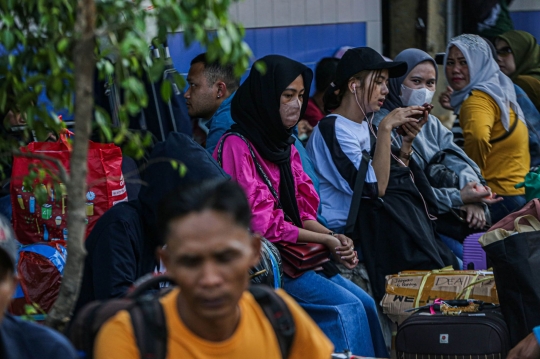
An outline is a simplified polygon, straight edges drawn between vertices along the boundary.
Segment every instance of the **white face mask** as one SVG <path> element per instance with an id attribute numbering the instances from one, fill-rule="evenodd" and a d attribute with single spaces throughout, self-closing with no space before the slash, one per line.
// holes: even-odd
<path id="1" fill-rule="evenodd" d="M 431 91 L 427 88 L 417 89 L 412 89 L 405 86 L 401 84 L 401 91 L 400 98 L 404 106 L 421 106 L 426 103 L 430 104 L 433 98 L 435 91 Z"/>

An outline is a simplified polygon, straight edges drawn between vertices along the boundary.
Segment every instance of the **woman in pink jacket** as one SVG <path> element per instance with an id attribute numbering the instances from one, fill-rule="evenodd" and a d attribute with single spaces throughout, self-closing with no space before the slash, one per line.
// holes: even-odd
<path id="1" fill-rule="evenodd" d="M 318 243 L 326 246 L 333 260 L 353 269 L 358 262 L 351 239 L 341 234 L 335 234 L 316 221 L 319 198 L 310 179 L 303 170 L 299 154 L 293 145 L 292 129 L 304 114 L 309 96 L 309 90 L 313 75 L 311 70 L 302 64 L 282 56 L 271 55 L 258 60 L 265 64 L 266 70 L 263 74 L 254 67 L 246 80 L 237 91 L 231 105 L 231 113 L 235 124 L 221 139 L 213 155 L 222 165 L 224 170 L 245 189 L 253 213 L 252 230 L 258 232 L 274 243 Z M 339 275 L 337 268 L 332 261 L 327 263 L 319 270 L 310 270 L 295 278 L 285 272 L 284 279 L 284 288 L 308 312 L 334 344 L 337 352 L 348 349 L 357 355 L 376 357 L 389 357 L 379 324 L 375 302 L 362 289 Z"/>

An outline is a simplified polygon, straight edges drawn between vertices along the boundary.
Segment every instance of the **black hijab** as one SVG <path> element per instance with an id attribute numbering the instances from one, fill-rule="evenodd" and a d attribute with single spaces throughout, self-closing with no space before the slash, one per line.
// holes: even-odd
<path id="1" fill-rule="evenodd" d="M 312 70 L 300 63 L 279 55 L 268 55 L 257 61 L 265 64 L 266 70 L 263 75 L 253 66 L 248 77 L 236 92 L 231 104 L 231 115 L 235 122 L 230 131 L 240 133 L 248 139 L 263 158 L 279 166 L 280 172 L 280 179 L 279 198 L 285 213 L 295 225 L 301 228 L 302 226 L 295 194 L 295 184 L 292 172 L 290 159 L 291 147 L 295 140 L 292 136 L 293 129 L 286 129 L 283 125 L 279 111 L 281 94 L 299 75 L 303 76 L 305 90 L 299 119 L 303 117 L 306 110 L 309 97 L 309 92 L 313 76 Z"/>

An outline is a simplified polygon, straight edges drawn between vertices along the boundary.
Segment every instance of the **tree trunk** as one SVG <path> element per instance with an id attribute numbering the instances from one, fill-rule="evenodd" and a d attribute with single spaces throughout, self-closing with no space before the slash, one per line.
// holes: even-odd
<path id="1" fill-rule="evenodd" d="M 69 202 L 68 213 L 68 255 L 59 296 L 47 317 L 46 325 L 61 331 L 69 320 L 79 294 L 86 253 L 84 246 L 85 228 L 85 205 L 88 141 L 90 136 L 94 105 L 93 90 L 93 78 L 95 66 L 95 37 L 96 12 L 94 0 L 77 0 L 77 17 L 75 27 L 75 45 L 73 51 L 75 86 L 75 111 L 74 116 L 75 122 L 74 129 L 75 135 L 70 163 L 70 179 L 67 185 Z"/>

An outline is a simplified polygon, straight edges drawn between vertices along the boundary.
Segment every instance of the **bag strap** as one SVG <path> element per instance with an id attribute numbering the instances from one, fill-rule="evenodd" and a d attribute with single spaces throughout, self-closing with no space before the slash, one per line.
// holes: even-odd
<path id="1" fill-rule="evenodd" d="M 136 305 L 129 309 L 129 313 L 131 318 L 133 330 L 137 345 L 139 349 L 141 359 L 165 359 L 167 355 L 167 342 L 168 338 L 165 314 L 162 306 L 159 300 L 159 296 L 148 295 L 136 300 Z"/>
<path id="2" fill-rule="evenodd" d="M 127 292 L 125 298 L 135 299 L 147 293 L 146 292 L 160 288 L 162 284 L 168 287 L 176 284 L 173 279 L 168 276 L 163 274 L 159 275 L 155 275 L 152 273 L 143 276 L 137 280 L 134 284 L 134 288 Z M 160 294 L 163 295 L 163 293 Z"/>
<path id="3" fill-rule="evenodd" d="M 218 157 L 217 161 L 220 167 L 223 167 L 222 162 L 222 155 L 223 145 L 226 138 L 232 135 L 236 136 L 243 140 L 246 144 L 250 153 L 258 173 L 265 183 L 269 189 L 271 193 L 277 202 L 278 208 L 282 210 L 283 213 L 286 220 L 291 223 L 295 223 L 284 211 L 280 201 L 278 193 L 272 185 L 270 180 L 268 176 L 264 171 L 261 165 L 256 157 L 253 149 L 250 143 L 244 136 L 239 133 L 233 132 L 229 132 L 224 135 L 221 140 L 218 146 Z"/>
<path id="4" fill-rule="evenodd" d="M 159 296 L 151 295 L 136 299 L 136 305 L 129 310 L 130 315 L 135 338 L 141 355 L 141 359 L 165 359 L 167 355 L 167 342 L 168 338 L 165 314 Z M 294 340 L 295 332 L 295 325 L 292 314 L 284 300 L 272 289 L 264 285 L 253 285 L 248 289 L 260 306 L 275 332 L 283 359 L 288 358 Z"/>
<path id="5" fill-rule="evenodd" d="M 356 176 L 355 185 L 353 190 L 353 194 L 345 228 L 345 232 L 348 236 L 354 233 L 354 232 L 361 201 L 362 194 L 368 167 L 370 159 L 368 152 L 364 150 L 362 154 L 361 162 Z"/>
<path id="6" fill-rule="evenodd" d="M 539 231 L 540 229 L 540 222 L 538 219 L 531 215 L 525 215 L 523 216 L 517 217 L 514 221 L 514 226 L 515 230 L 519 233 L 528 232 L 530 232 L 529 228 L 526 227 L 531 227 L 535 231 Z M 525 220 L 529 222 L 530 226 L 525 226 L 521 224 L 520 223 L 521 220 Z"/>
<path id="7" fill-rule="evenodd" d="M 135 338 L 142 359 L 165 359 L 167 354 L 167 342 L 168 338 L 167 331 L 165 313 L 159 299 L 170 291 L 162 290 L 157 293 L 148 293 L 148 291 L 154 289 L 162 283 L 176 284 L 171 278 L 165 275 L 151 276 L 142 276 L 135 284 L 135 288 L 125 296 L 136 303 L 127 311 L 130 315 Z"/>
<path id="8" fill-rule="evenodd" d="M 259 305 L 270 322 L 275 332 L 283 359 L 288 359 L 296 331 L 294 319 L 288 307 L 284 300 L 272 289 L 264 285 L 250 285 L 249 290 Z"/>
<path id="9" fill-rule="evenodd" d="M 509 137 L 514 131 L 517 126 L 519 119 L 516 114 L 516 119 L 514 123 L 507 132 L 499 137 L 490 140 L 489 143 L 492 144 L 499 142 Z"/>

